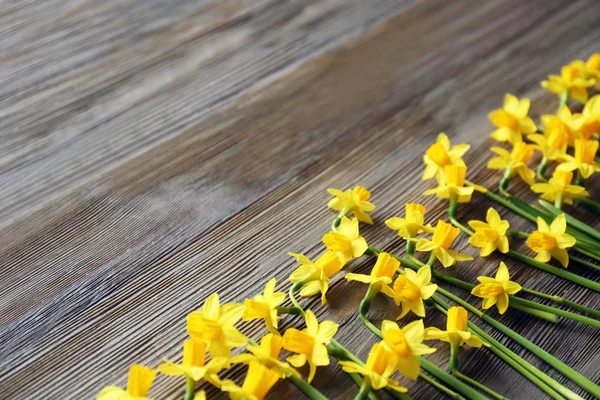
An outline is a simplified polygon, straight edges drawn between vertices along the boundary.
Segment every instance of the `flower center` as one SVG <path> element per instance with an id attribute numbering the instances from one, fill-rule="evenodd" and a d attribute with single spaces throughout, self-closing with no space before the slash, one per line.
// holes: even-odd
<path id="1" fill-rule="evenodd" d="M 485 298 L 490 298 L 495 297 L 503 293 L 504 292 L 503 287 L 500 283 L 486 283 L 481 286 L 480 291 L 481 295 Z"/>
<path id="2" fill-rule="evenodd" d="M 221 324 L 217 321 L 204 318 L 202 318 L 202 327 L 203 329 L 201 333 L 201 340 L 215 340 L 219 339 L 222 333 L 222 328 Z"/>
<path id="3" fill-rule="evenodd" d="M 483 229 L 477 230 L 475 233 L 476 238 L 481 242 L 486 243 L 493 243 L 497 241 L 498 241 L 499 237 L 498 233 L 495 229 L 489 228 L 485 228 Z"/>
<path id="4" fill-rule="evenodd" d="M 504 110 L 498 110 L 494 115 L 494 122 L 500 126 L 505 127 L 512 129 L 517 129 L 519 126 L 518 120 L 509 113 Z"/>
<path id="5" fill-rule="evenodd" d="M 552 251 L 557 245 L 556 240 L 553 235 L 545 232 L 535 231 L 530 236 L 527 241 L 527 243 L 531 249 L 538 252 L 544 250 Z"/>
<path id="6" fill-rule="evenodd" d="M 393 288 L 402 301 L 409 301 L 414 300 L 420 297 L 420 291 L 419 287 L 409 280 L 403 275 L 399 275 L 394 284 Z"/>
<path id="7" fill-rule="evenodd" d="M 534 149 L 530 146 L 524 142 L 520 142 L 515 145 L 511 155 L 511 157 L 514 161 L 519 162 L 526 163 L 534 153 Z"/>
<path id="8" fill-rule="evenodd" d="M 338 232 L 330 232 L 324 236 L 323 240 L 328 248 L 331 250 L 341 252 L 347 252 L 352 250 L 352 245 L 350 240 L 344 235 Z"/>
<path id="9" fill-rule="evenodd" d="M 450 160 L 448 156 L 447 152 L 443 145 L 437 143 L 433 143 L 426 152 L 426 155 L 438 165 L 438 166 L 443 167 L 450 164 Z"/>
<path id="10" fill-rule="evenodd" d="M 411 350 L 403 331 L 399 329 L 394 329 L 387 334 L 384 338 L 386 345 L 396 354 L 401 357 L 407 356 L 411 354 Z"/>

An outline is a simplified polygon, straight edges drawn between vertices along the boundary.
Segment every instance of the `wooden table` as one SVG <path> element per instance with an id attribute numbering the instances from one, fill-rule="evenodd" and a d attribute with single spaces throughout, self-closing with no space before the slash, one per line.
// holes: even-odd
<path id="1" fill-rule="evenodd" d="M 373 191 L 375 225 L 362 231 L 369 242 L 399 253 L 404 245 L 382 222 L 403 212 L 404 202 L 424 202 L 431 222 L 446 215 L 446 203 L 421 194 L 433 183 L 420 181 L 423 152 L 442 130 L 455 142 L 468 142 L 472 147 L 466 158 L 470 179 L 493 188 L 501 174 L 484 169 L 490 153 L 488 112 L 500 106 L 505 92 L 532 98 L 532 116 L 555 111 L 557 99 L 540 88 L 539 82 L 562 65 L 600 50 L 600 1 L 462 1 L 360 0 L 78 1 L 48 0 L 5 3 L 0 7 L 1 197 L 0 399 L 91 399 L 106 384 L 124 385 L 128 366 L 135 362 L 156 366 L 163 357 L 178 359 L 185 336 L 185 316 L 216 290 L 226 301 L 239 301 L 258 292 L 273 275 L 282 290 L 295 263 L 287 251 L 301 252 L 314 257 L 323 251 L 321 240 L 335 214 L 326 207 L 329 187 L 345 189 L 360 184 Z M 593 329 L 564 320 L 555 326 L 512 310 L 499 319 L 596 382 L 600 380 L 600 335 Z M 334 278 L 325 308 L 317 299 L 302 301 L 319 315 L 341 324 L 337 338 L 364 359 L 375 338 L 360 322 L 355 311 L 366 287 L 345 281 L 343 272 Z M 471 282 L 479 274 L 492 274 L 501 259 L 507 261 L 515 281 L 599 308 L 599 295 L 547 274 L 496 256 L 458 265 L 449 272 Z M 543 393 L 487 351 L 472 349 L 460 353 L 464 372 L 511 398 L 540 399 Z M 319 370 L 314 385 L 332 398 L 350 398 L 357 389 L 334 362 Z M 160 376 L 151 393 L 157 399 L 182 397 L 182 380 Z M 500 339 L 512 349 L 583 396 L 583 392 L 512 341 Z M 400 313 L 388 300 L 377 298 L 371 314 L 377 324 Z M 459 210 L 460 219 L 482 218 L 490 203 L 479 197 Z M 442 399 L 440 393 L 421 382 L 404 381 L 415 399 Z M 270 397 L 300 397 L 300 392 L 287 382 L 279 382 Z M 446 368 L 449 346 L 436 343 L 439 350 L 428 358 Z M 347 270 L 365 272 L 373 266 L 373 259 L 353 260 Z M 443 318 L 430 309 L 425 325 L 441 326 Z M 244 324 L 243 331 L 257 338 L 261 322 Z M 532 226 L 501 209 L 515 226 L 530 230 Z M 510 189 L 533 200 L 524 184 L 516 182 Z M 570 271 L 598 280 L 591 271 L 573 264 Z M 462 239 L 456 248 L 473 255 L 478 253 Z M 246 368 L 237 366 L 230 376 L 240 380 Z M 573 211 L 599 226 L 586 210 Z M 597 178 L 590 190 L 597 200 L 600 189 Z M 459 290 L 455 291 L 478 306 L 480 301 Z M 301 326 L 298 319 L 287 319 L 283 326 Z M 223 396 L 209 389 L 209 398 Z"/>

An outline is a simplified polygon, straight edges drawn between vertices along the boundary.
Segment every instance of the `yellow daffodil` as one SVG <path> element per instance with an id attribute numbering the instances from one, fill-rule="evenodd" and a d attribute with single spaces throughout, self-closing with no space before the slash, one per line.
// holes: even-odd
<path id="1" fill-rule="evenodd" d="M 586 66 L 588 74 L 596 79 L 596 88 L 600 90 L 600 53 L 594 53 L 586 62 Z"/>
<path id="2" fill-rule="evenodd" d="M 445 171 L 445 167 L 449 165 L 465 165 L 462 156 L 467 152 L 470 147 L 468 144 L 459 144 L 451 147 L 449 139 L 443 132 L 438 135 L 437 141 L 428 148 L 423 158 L 426 165 L 426 168 L 422 177 L 423 180 L 427 180 L 436 176 L 438 181 L 442 181 Z"/>
<path id="3" fill-rule="evenodd" d="M 360 257 L 367 250 L 368 246 L 366 241 L 359 233 L 359 228 L 358 219 L 354 218 L 351 220 L 346 217 L 343 217 L 337 230 L 337 232 L 332 231 L 326 234 L 322 239 L 328 250 L 335 251 L 343 265 L 344 264 L 354 257 Z"/>
<path id="4" fill-rule="evenodd" d="M 436 194 L 439 198 L 455 200 L 459 203 L 469 202 L 475 187 L 471 186 L 465 187 L 464 185 L 467 168 L 465 165 L 449 165 L 445 167 L 445 175 L 437 188 L 431 189 L 424 192 L 424 195 L 429 195 Z"/>
<path id="5" fill-rule="evenodd" d="M 474 230 L 474 235 L 469 239 L 469 243 L 475 247 L 481 248 L 480 255 L 481 257 L 485 257 L 489 255 L 497 249 L 503 253 L 507 253 L 509 249 L 509 244 L 506 232 L 510 226 L 508 220 L 502 220 L 496 210 L 492 208 L 489 208 L 486 216 L 486 222 L 474 220 L 468 222 L 469 226 Z"/>
<path id="6" fill-rule="evenodd" d="M 596 140 L 575 139 L 574 156 L 567 155 L 563 156 L 564 163 L 560 164 L 556 169 L 560 171 L 571 171 L 578 170 L 582 177 L 586 179 L 590 177 L 595 172 L 600 171 L 600 164 L 595 162 L 595 157 L 600 143 Z"/>
<path id="7" fill-rule="evenodd" d="M 386 285 L 392 282 L 392 278 L 400 266 L 400 262 L 385 252 L 381 252 L 378 256 L 376 263 L 372 270 L 370 275 L 358 274 L 350 273 L 346 275 L 346 279 L 350 281 L 357 281 L 370 284 L 371 285 L 377 285 L 381 288 L 381 285 Z"/>
<path id="8" fill-rule="evenodd" d="M 432 233 L 433 229 L 430 224 L 424 225 L 424 217 L 426 210 L 423 205 L 419 204 L 408 203 L 405 207 L 406 213 L 406 218 L 394 217 L 385 221 L 385 223 L 390 229 L 398 231 L 398 235 L 404 239 L 407 240 L 415 239 L 419 233 L 424 232 Z"/>
<path id="9" fill-rule="evenodd" d="M 576 244 L 576 239 L 572 236 L 565 233 L 566 227 L 566 219 L 565 214 L 559 214 L 553 221 L 550 226 L 539 216 L 537 219 L 538 230 L 534 231 L 528 238 L 526 242 L 529 248 L 538 253 L 535 259 L 541 262 L 548 262 L 553 257 L 557 259 L 564 267 L 568 266 L 569 259 L 568 254 L 566 249 Z"/>
<path id="10" fill-rule="evenodd" d="M 367 379 L 372 389 L 377 390 L 381 389 L 385 387 L 400 392 L 407 392 L 406 388 L 399 385 L 398 381 L 389 377 L 395 372 L 397 364 L 397 356 L 382 343 L 375 343 L 370 350 L 366 364 L 363 366 L 354 362 L 348 361 L 340 361 L 339 363 L 344 371 L 348 373 L 357 373 L 362 375 Z"/>
<path id="11" fill-rule="evenodd" d="M 239 363 L 250 364 L 255 361 L 258 361 L 270 369 L 278 372 L 281 378 L 285 378 L 287 373 L 291 373 L 299 377 L 301 376 L 297 371 L 288 364 L 279 360 L 279 356 L 282 348 L 282 337 L 278 335 L 269 333 L 261 339 L 260 345 L 252 345 L 248 346 L 248 351 L 251 353 L 243 353 L 236 356 L 231 359 L 231 363 Z"/>
<path id="12" fill-rule="evenodd" d="M 547 134 L 554 132 L 559 136 L 556 140 L 562 143 L 566 137 L 566 139 L 569 146 L 573 145 L 575 139 L 582 138 L 581 130 L 585 122 L 584 114 L 578 113 L 573 114 L 567 105 L 563 105 L 559 109 L 556 115 L 542 115 L 540 119 L 544 127 Z"/>
<path id="13" fill-rule="evenodd" d="M 232 400 L 263 400 L 267 394 L 280 378 L 279 372 L 270 369 L 258 361 L 254 361 L 250 363 L 244 382 L 241 387 L 237 386 L 232 380 L 223 380 L 221 388 L 222 390 L 228 392 Z"/>
<path id="14" fill-rule="evenodd" d="M 233 326 L 241 319 L 245 307 L 241 304 L 231 303 L 220 305 L 219 298 L 217 293 L 213 293 L 206 300 L 202 309 L 194 311 L 187 316 L 187 330 L 190 336 L 195 340 L 207 343 L 209 352 L 213 359 L 224 357 L 229 360 L 231 356 L 231 348 L 243 346 L 247 343 L 246 337 Z"/>
<path id="15" fill-rule="evenodd" d="M 425 329 L 422 320 L 414 321 L 406 325 L 401 329 L 394 321 L 384 320 L 382 324 L 383 344 L 397 356 L 397 368 L 402 375 L 412 380 L 416 380 L 420 372 L 420 361 L 419 356 L 434 353 L 436 349 L 423 344 Z"/>
<path id="16" fill-rule="evenodd" d="M 591 97 L 585 105 L 582 112 L 584 122 L 583 123 L 579 131 L 580 131 L 582 138 L 589 140 L 595 134 L 600 133 L 600 95 L 596 95 Z"/>
<path id="17" fill-rule="evenodd" d="M 270 331 L 277 330 L 279 318 L 278 316 L 276 307 L 280 305 L 285 299 L 287 295 L 283 292 L 274 292 L 277 279 L 273 278 L 267 283 L 263 294 L 259 294 L 254 297 L 254 299 L 245 299 L 244 304 L 244 311 L 241 318 L 245 321 L 256 319 L 264 319 L 267 327 Z"/>
<path id="18" fill-rule="evenodd" d="M 290 281 L 292 284 L 303 280 L 304 284 L 300 291 L 300 295 L 304 297 L 309 297 L 321 293 L 321 299 L 323 304 L 327 303 L 325 296 L 329 286 L 329 280 L 331 276 L 340 271 L 344 264 L 340 260 L 336 252 L 332 251 L 328 251 L 317 259 L 314 263 L 304 255 L 293 253 L 288 254 L 296 258 L 301 265 L 290 275 Z"/>
<path id="19" fill-rule="evenodd" d="M 130 367 L 126 391 L 116 386 L 110 386 L 103 389 L 101 391 L 96 398 L 96 400 L 150 400 L 147 396 L 153 382 L 156 376 L 156 371 L 142 365 L 135 364 Z"/>
<path id="20" fill-rule="evenodd" d="M 421 317 L 425 317 L 425 310 L 423 300 L 426 300 L 434 294 L 438 287 L 436 284 L 430 284 L 431 278 L 431 268 L 427 265 L 422 267 L 416 272 L 410 269 L 405 269 L 402 274 L 397 277 L 392 288 L 384 286 L 381 291 L 395 300 L 396 305 L 401 305 L 402 309 L 401 313 L 397 319 L 404 317 L 410 311 Z"/>
<path id="21" fill-rule="evenodd" d="M 543 81 L 541 86 L 547 90 L 560 96 L 566 92 L 568 97 L 584 103 L 588 100 L 588 88 L 596 84 L 596 79 L 588 75 L 586 63 L 580 60 L 577 60 L 561 68 L 561 75 L 549 75 L 548 80 Z"/>
<path id="22" fill-rule="evenodd" d="M 554 161 L 557 160 L 565 154 L 567 149 L 569 134 L 562 131 L 560 127 L 556 127 L 546 131 L 544 134 L 531 134 L 526 137 L 535 144 L 530 145 L 533 149 L 539 151 L 548 160 Z"/>
<path id="23" fill-rule="evenodd" d="M 500 314 L 504 314 L 508 307 L 509 303 L 509 296 L 514 294 L 521 290 L 521 286 L 517 283 L 510 280 L 509 272 L 504 262 L 501 262 L 498 270 L 494 278 L 484 276 L 480 276 L 476 279 L 481 283 L 472 289 L 472 294 L 483 299 L 482 308 L 484 309 L 488 309 L 495 305 L 496 305 Z"/>
<path id="24" fill-rule="evenodd" d="M 472 260 L 473 257 L 460 253 L 450 249 L 449 248 L 458 235 L 460 230 L 445 222 L 440 220 L 435 229 L 432 240 L 430 240 L 423 238 L 419 239 L 416 246 L 417 251 L 432 251 L 435 256 L 442 264 L 446 268 L 452 266 L 457 261 L 463 261 Z"/>
<path id="25" fill-rule="evenodd" d="M 440 329 L 432 327 L 425 329 L 425 340 L 441 340 L 459 346 L 463 346 L 465 343 L 472 347 L 489 346 L 477 336 L 467 331 L 468 313 L 463 307 L 455 306 L 448 309 L 446 331 L 441 331 Z"/>
<path id="26" fill-rule="evenodd" d="M 375 209 L 375 205 L 368 201 L 370 198 L 370 192 L 365 188 L 357 185 L 354 189 L 343 191 L 336 189 L 328 189 L 328 193 L 337 197 L 330 200 L 328 205 L 332 210 L 341 211 L 352 212 L 355 217 L 361 222 L 373 224 L 372 217 L 367 213 Z"/>
<path id="27" fill-rule="evenodd" d="M 328 365 L 330 361 L 326 346 L 338 330 L 338 325 L 332 321 L 324 321 L 319 324 L 317 318 L 311 310 L 306 312 L 305 319 L 307 327 L 301 331 L 297 329 L 291 328 L 285 331 L 282 344 L 284 349 L 298 354 L 288 357 L 287 360 L 293 366 L 299 368 L 308 362 L 309 366 L 309 370 L 308 383 L 312 381 L 315 375 L 317 366 L 324 366 Z"/>
<path id="28" fill-rule="evenodd" d="M 495 157 L 488 162 L 487 168 L 492 169 L 506 169 L 509 177 L 516 173 L 529 185 L 535 184 L 535 172 L 528 168 L 526 164 L 534 152 L 534 149 L 523 141 L 514 145 L 512 152 L 509 153 L 506 149 L 499 147 L 492 147 L 490 150 L 499 156 Z"/>
<path id="29" fill-rule="evenodd" d="M 555 170 L 551 179 L 546 183 L 538 183 L 531 186 L 531 190 L 537 193 L 542 193 L 541 199 L 548 201 L 558 203 L 559 205 L 563 203 L 571 205 L 573 204 L 573 196 L 588 196 L 589 194 L 583 187 L 571 184 L 573 173 L 567 171 Z"/>
<path id="30" fill-rule="evenodd" d="M 219 379 L 217 373 L 228 364 L 228 359 L 223 357 L 213 359 L 206 363 L 206 356 L 207 344 L 203 342 L 199 342 L 194 340 L 186 340 L 184 343 L 184 351 L 182 364 L 176 364 L 165 358 L 164 364 L 159 365 L 158 370 L 160 373 L 171 376 L 186 376 L 197 382 L 204 378 L 212 384 L 218 386 Z"/>
<path id="31" fill-rule="evenodd" d="M 504 100 L 503 108 L 495 110 L 489 114 L 489 120 L 498 128 L 490 135 L 496 140 L 502 142 L 508 142 L 514 145 L 522 141 L 523 134 L 528 134 L 536 132 L 537 127 L 531 118 L 527 115 L 530 107 L 530 100 L 527 98 L 520 100 L 512 94 L 506 94 Z"/>

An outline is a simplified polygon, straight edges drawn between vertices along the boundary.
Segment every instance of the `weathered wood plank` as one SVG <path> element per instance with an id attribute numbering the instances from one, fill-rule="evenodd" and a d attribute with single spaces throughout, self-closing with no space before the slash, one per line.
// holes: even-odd
<path id="1" fill-rule="evenodd" d="M 216 289 L 225 299 L 241 301 L 246 294 L 254 293 L 274 274 L 282 282 L 294 265 L 285 252 L 302 251 L 312 256 L 321 252 L 320 239 L 333 216 L 325 207 L 328 187 L 346 187 L 360 182 L 374 191 L 376 226 L 363 231 L 369 241 L 390 250 L 400 250 L 400 244 L 381 222 L 400 212 L 403 202 L 424 200 L 432 219 L 445 215 L 445 204 L 420 195 L 428 185 L 419 181 L 421 154 L 438 132 L 444 130 L 456 141 L 469 141 L 474 147 L 467 158 L 475 181 L 492 186 L 499 174 L 484 171 L 489 146 L 487 112 L 498 106 L 505 90 L 532 97 L 536 109 L 550 110 L 557 102 L 538 88 L 539 80 L 564 62 L 593 52 L 600 36 L 595 3 L 528 2 L 506 1 L 474 7 L 472 2 L 453 2 L 442 8 L 435 2 L 422 2 L 394 16 L 358 40 L 344 44 L 270 79 L 185 129 L 141 153 L 132 155 L 136 146 L 126 146 L 130 160 L 94 178 L 88 175 L 75 192 L 57 190 L 55 198 L 38 211 L 23 203 L 24 216 L 5 225 L 0 236 L 2 272 L 0 381 L 5 385 L 1 396 L 65 398 L 89 397 L 105 384 L 124 382 L 126 366 L 135 361 L 154 365 L 164 356 L 177 358 L 185 334 L 184 317 Z M 514 312 L 501 319 L 591 378 L 599 380 L 597 349 L 600 340 L 593 331 L 568 322 L 554 327 Z M 325 309 L 316 300 L 307 302 L 318 314 L 340 322 L 340 340 L 364 357 L 374 339 L 353 315 L 364 289 L 336 277 Z M 465 371 L 511 398 L 540 397 L 540 391 L 483 351 L 468 351 L 463 355 Z M 549 288 L 596 307 L 600 304 L 598 296 L 548 275 L 509 262 L 514 278 L 535 288 Z M 355 389 L 337 366 L 321 369 L 315 384 L 331 397 L 346 398 Z M 465 279 L 496 268 L 496 261 L 477 261 L 451 271 Z M 181 394 L 181 381 L 160 377 L 154 395 L 160 399 Z M 397 311 L 381 300 L 373 309 L 374 319 L 395 318 Z M 415 398 L 439 398 L 439 394 L 420 383 L 408 384 Z M 482 216 L 488 203 L 481 201 L 462 210 L 461 215 Z M 136 115 L 154 117 L 144 101 L 133 109 Z M 373 261 L 353 262 L 350 270 L 367 270 Z M 430 358 L 445 366 L 446 346 Z M 280 394 L 297 395 L 293 388 L 284 383 L 277 386 Z M 579 336 L 566 342 L 559 339 L 576 328 Z M 439 324 L 441 319 L 432 312 L 425 324 Z M 246 332 L 257 333 L 259 324 L 249 324 Z M 23 394 L 33 376 L 37 386 Z M 45 185 L 34 185 L 41 199 Z M 519 20 L 522 14 L 529 15 L 528 25 Z M 463 240 L 460 247 L 475 255 Z M 176 102 L 178 93 L 163 98 Z M 244 371 L 238 367 L 233 373 L 236 378 Z M 545 370 L 543 363 L 526 356 Z"/>

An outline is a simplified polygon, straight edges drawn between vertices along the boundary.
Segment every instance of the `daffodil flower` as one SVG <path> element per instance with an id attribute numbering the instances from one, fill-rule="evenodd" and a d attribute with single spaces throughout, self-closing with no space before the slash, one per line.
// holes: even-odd
<path id="1" fill-rule="evenodd" d="M 392 352 L 397 356 L 397 368 L 402 375 L 412 380 L 416 380 L 420 372 L 420 361 L 419 356 L 434 353 L 436 349 L 423 344 L 425 329 L 422 320 L 413 321 L 401 328 L 394 321 L 384 320 L 382 324 L 383 344 Z"/>
<path id="2" fill-rule="evenodd" d="M 497 128 L 491 135 L 493 139 L 502 142 L 508 142 L 514 145 L 522 141 L 523 134 L 528 134 L 536 132 L 537 127 L 531 118 L 527 115 L 530 107 L 530 100 L 527 98 L 520 100 L 515 96 L 510 94 L 506 94 L 504 100 L 503 108 L 491 112 L 488 117 Z"/>
<path id="3" fill-rule="evenodd" d="M 596 95 L 591 97 L 585 105 L 582 112 L 584 122 L 579 131 L 580 131 L 582 138 L 587 140 L 591 139 L 593 135 L 600 132 L 600 95 Z"/>
<path id="4" fill-rule="evenodd" d="M 480 284 L 473 288 L 471 294 L 483 298 L 482 309 L 488 309 L 495 305 L 496 305 L 500 314 L 504 314 L 509 306 L 509 295 L 515 294 L 521 290 L 521 286 L 517 283 L 510 280 L 509 272 L 504 262 L 501 262 L 498 270 L 494 278 L 484 276 L 480 276 L 477 278 Z"/>
<path id="5" fill-rule="evenodd" d="M 203 342 L 199 342 L 194 340 L 186 340 L 184 343 L 184 351 L 182 364 L 177 364 L 165 359 L 163 364 L 159 365 L 158 372 L 171 376 L 186 376 L 197 382 L 204 378 L 215 386 L 219 386 L 219 380 L 217 373 L 228 364 L 228 359 L 223 357 L 213 359 L 206 363 L 206 356 L 207 344 Z"/>
<path id="6" fill-rule="evenodd" d="M 346 279 L 350 281 L 358 281 L 363 283 L 367 283 L 373 286 L 378 286 L 380 289 L 382 285 L 386 285 L 392 282 L 392 278 L 397 271 L 400 265 L 400 262 L 386 252 L 381 252 L 378 256 L 376 263 L 371 272 L 370 275 L 358 274 L 350 273 L 346 275 Z"/>
<path id="7" fill-rule="evenodd" d="M 600 171 L 600 164 L 595 162 L 595 157 L 600 143 L 596 140 L 575 139 L 574 156 L 567 155 L 563 156 L 564 162 L 557 167 L 557 170 L 562 171 L 572 171 L 577 170 L 585 180 L 588 178 L 595 172 Z"/>
<path id="8" fill-rule="evenodd" d="M 314 262 L 314 263 L 304 255 L 293 253 L 287 253 L 295 258 L 302 265 L 290 274 L 290 282 L 293 284 L 300 281 L 304 282 L 299 294 L 304 297 L 309 297 L 321 293 L 322 304 L 326 304 L 326 298 L 325 296 L 329 286 L 329 280 L 331 276 L 340 271 L 344 264 L 340 260 L 336 252 L 332 251 L 328 251 Z"/>
<path id="9" fill-rule="evenodd" d="M 375 209 L 375 205 L 369 201 L 371 193 L 365 188 L 357 185 L 354 189 L 343 191 L 336 189 L 328 189 L 328 193 L 337 197 L 330 200 L 328 206 L 332 209 L 338 211 L 346 210 L 347 212 L 351 211 L 356 218 L 361 222 L 373 224 L 372 217 L 367 213 Z"/>
<path id="10" fill-rule="evenodd" d="M 454 345 L 463 346 L 465 343 L 472 347 L 477 348 L 483 346 L 489 346 L 485 343 L 478 336 L 467 331 L 468 313 L 463 307 L 455 306 L 448 309 L 446 331 L 433 327 L 425 329 L 425 340 L 440 340 L 450 343 Z"/>
<path id="11" fill-rule="evenodd" d="M 514 145 L 512 152 L 509 153 L 506 149 L 499 147 L 492 147 L 490 150 L 499 156 L 495 157 L 488 162 L 487 168 L 492 169 L 506 169 L 508 177 L 509 176 L 516 172 L 528 185 L 533 185 L 535 182 L 535 172 L 528 168 L 526 164 L 527 162 L 534 153 L 534 149 L 523 141 Z"/>
<path id="12" fill-rule="evenodd" d="M 354 218 L 351 220 L 346 217 L 343 217 L 338 228 L 337 232 L 331 231 L 324 236 L 322 240 L 328 250 L 335 251 L 343 265 L 354 257 L 359 257 L 364 254 L 368 247 L 367 243 L 363 237 L 359 233 L 359 223 L 358 219 Z"/>
<path id="13" fill-rule="evenodd" d="M 559 109 L 556 115 L 549 114 L 547 115 L 542 115 L 540 119 L 547 133 L 554 131 L 561 137 L 558 140 L 562 143 L 565 137 L 569 146 L 573 145 L 576 138 L 584 138 L 580 132 L 585 122 L 585 118 L 583 114 L 577 113 L 573 114 L 567 105 L 562 105 Z"/>
<path id="14" fill-rule="evenodd" d="M 156 376 L 156 371 L 142 365 L 135 364 L 130 367 L 126 391 L 116 386 L 110 386 L 103 389 L 101 391 L 96 398 L 96 400 L 150 400 L 147 396 L 153 382 Z"/>
<path id="15" fill-rule="evenodd" d="M 398 381 L 389 377 L 395 372 L 397 365 L 397 356 L 382 343 L 375 343 L 370 350 L 366 364 L 363 366 L 357 363 L 350 361 L 340 361 L 339 363 L 344 371 L 348 373 L 357 373 L 363 375 L 369 382 L 372 389 L 377 390 L 387 387 L 398 392 L 407 392 L 406 388 L 399 385 Z"/>
<path id="16" fill-rule="evenodd" d="M 552 222 L 550 226 L 539 216 L 537 219 L 538 230 L 534 231 L 528 238 L 526 242 L 529 248 L 538 253 L 534 259 L 541 262 L 549 262 L 552 256 L 557 259 L 563 267 L 567 267 L 569 260 L 568 254 L 566 249 L 576 244 L 576 239 L 572 236 L 565 233 L 566 227 L 566 219 L 565 214 L 559 214 Z"/>
<path id="17" fill-rule="evenodd" d="M 470 147 L 468 144 L 459 144 L 451 147 L 449 139 L 443 132 L 438 135 L 437 141 L 428 148 L 423 158 L 426 165 L 426 168 L 422 177 L 423 180 L 427 180 L 436 177 L 438 181 L 442 181 L 446 166 L 451 165 L 465 165 L 462 156 L 467 152 Z"/>
<path id="18" fill-rule="evenodd" d="M 449 248 L 459 234 L 460 230 L 445 222 L 440 220 L 435 229 L 432 240 L 422 238 L 417 241 L 416 249 L 421 252 L 432 251 L 435 256 L 442 264 L 446 268 L 454 265 L 456 261 L 463 261 L 472 260 L 473 257 L 454 251 Z"/>
<path id="19" fill-rule="evenodd" d="M 600 90 L 600 53 L 596 53 L 591 55 L 586 62 L 586 67 L 589 75 L 593 76 L 596 80 L 596 88 Z"/>
<path id="20" fill-rule="evenodd" d="M 308 362 L 309 366 L 309 370 L 308 383 L 312 381 L 315 375 L 317 366 L 328 366 L 330 361 L 326 346 L 338 330 L 338 326 L 335 322 L 327 320 L 319 323 L 316 317 L 312 311 L 308 310 L 305 315 L 306 328 L 301 331 L 292 327 L 284 332 L 282 345 L 284 349 L 298 354 L 286 358 L 288 362 L 295 367 L 299 368 Z"/>
<path id="21" fill-rule="evenodd" d="M 270 332 L 277 329 L 279 319 L 276 307 L 280 305 L 285 299 L 287 295 L 283 292 L 274 292 L 277 279 L 273 278 L 267 283 L 263 294 L 259 294 L 254 297 L 254 299 L 245 299 L 244 304 L 244 311 L 241 318 L 245 321 L 256 319 L 264 319 L 266 325 Z"/>
<path id="22" fill-rule="evenodd" d="M 258 361 L 254 361 L 249 364 L 248 371 L 241 387 L 236 385 L 232 380 L 223 380 L 221 388 L 222 390 L 228 392 L 232 400 L 263 400 L 267 394 L 280 378 L 280 374 L 277 372 L 267 367 Z"/>
<path id="23" fill-rule="evenodd" d="M 508 220 L 502 220 L 496 210 L 492 208 L 489 208 L 486 217 L 486 222 L 474 220 L 468 222 L 469 226 L 474 230 L 474 235 L 469 239 L 469 243 L 475 247 L 481 248 L 480 255 L 482 257 L 486 257 L 497 249 L 502 253 L 507 253 L 509 249 L 509 244 L 506 232 L 510 226 Z"/>
<path id="24" fill-rule="evenodd" d="M 241 318 L 245 308 L 242 304 L 230 303 L 220 305 L 219 298 L 217 293 L 213 293 L 206 300 L 202 309 L 195 311 L 187 315 L 187 330 L 190 336 L 195 340 L 207 343 L 209 352 L 213 359 L 224 357 L 229 360 L 231 356 L 231 348 L 236 347 L 241 347 L 247 343 L 246 337 L 234 326 Z"/>
<path id="25" fill-rule="evenodd" d="M 278 335 L 269 333 L 262 338 L 259 345 L 250 345 L 247 350 L 251 353 L 243 353 L 236 356 L 231 359 L 231 363 L 242 363 L 250 365 L 253 361 L 258 361 L 273 371 L 278 371 L 281 378 L 285 378 L 287 373 L 291 373 L 300 378 L 300 374 L 288 364 L 279 360 L 279 356 L 282 348 L 282 337 Z"/>
<path id="26" fill-rule="evenodd" d="M 406 214 L 406 218 L 394 217 L 385 221 L 385 224 L 391 229 L 397 231 L 399 236 L 406 240 L 415 239 L 419 233 L 424 232 L 433 233 L 433 228 L 430 224 L 424 225 L 424 217 L 426 210 L 424 206 L 420 204 L 409 203 L 405 205 Z"/>
<path id="27" fill-rule="evenodd" d="M 467 168 L 465 165 L 449 165 L 445 167 L 445 173 L 442 181 L 439 182 L 439 186 L 433 189 L 428 190 L 424 192 L 424 195 L 429 195 L 436 194 L 439 198 L 444 199 L 456 200 L 459 203 L 469 202 L 475 187 L 471 186 L 465 187 L 464 185 Z"/>
<path id="28" fill-rule="evenodd" d="M 398 306 L 402 307 L 401 313 L 397 319 L 401 319 L 410 311 L 421 317 L 425 317 L 425 310 L 423 300 L 426 300 L 434 294 L 438 287 L 436 284 L 430 284 L 431 278 L 431 266 L 425 265 L 416 272 L 409 269 L 405 269 L 402 274 L 397 277 L 392 288 L 385 286 L 382 288 L 382 292 L 392 298 Z"/>
<path id="29" fill-rule="evenodd" d="M 547 90 L 560 96 L 566 92 L 568 97 L 584 103 L 588 100 L 588 88 L 596 85 L 596 79 L 589 75 L 586 63 L 580 60 L 576 60 L 567 65 L 562 67 L 561 71 L 561 75 L 549 75 L 548 80 L 543 81 L 541 86 Z"/>
<path id="30" fill-rule="evenodd" d="M 530 187 L 532 191 L 542 194 L 541 199 L 552 202 L 559 205 L 563 203 L 571 205 L 573 204 L 573 196 L 585 197 L 590 194 L 581 186 L 571 184 L 573 173 L 568 171 L 554 170 L 552 178 L 546 183 L 538 183 Z"/>

